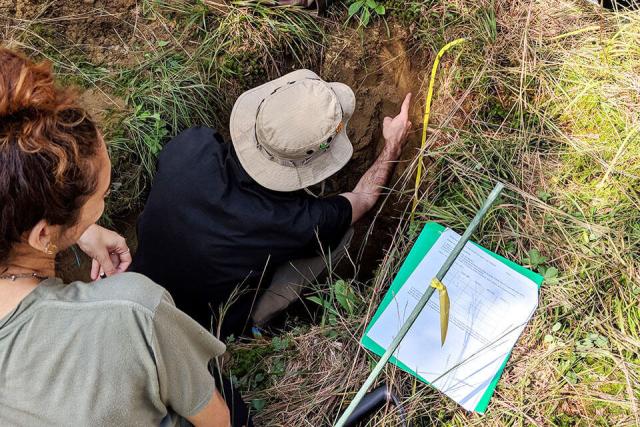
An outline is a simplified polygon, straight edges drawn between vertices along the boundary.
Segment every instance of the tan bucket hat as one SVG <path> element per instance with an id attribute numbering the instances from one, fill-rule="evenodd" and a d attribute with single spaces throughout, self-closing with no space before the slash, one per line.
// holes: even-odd
<path id="1" fill-rule="evenodd" d="M 230 121 L 230 130 L 232 141 L 241 164 L 250 176 L 261 185 L 274 191 L 294 191 L 313 185 L 327 178 L 344 167 L 352 156 L 353 148 L 347 136 L 346 126 L 355 109 L 355 94 L 346 84 L 324 82 L 318 75 L 309 70 L 302 69 L 293 72 L 243 93 L 237 100 L 233 108 Z"/>

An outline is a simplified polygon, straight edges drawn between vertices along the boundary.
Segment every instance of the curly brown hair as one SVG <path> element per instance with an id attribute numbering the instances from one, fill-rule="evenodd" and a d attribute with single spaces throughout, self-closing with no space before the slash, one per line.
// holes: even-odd
<path id="1" fill-rule="evenodd" d="M 77 222 L 80 210 L 88 197 L 96 191 L 97 181 L 97 170 L 94 159 L 102 143 L 97 126 L 85 110 L 78 105 L 78 97 L 75 91 L 59 87 L 55 84 L 50 63 L 44 62 L 35 64 L 23 55 L 0 47 L 0 265 L 4 265 L 10 256 L 13 246 L 43 218 L 51 225 L 72 226 Z"/>

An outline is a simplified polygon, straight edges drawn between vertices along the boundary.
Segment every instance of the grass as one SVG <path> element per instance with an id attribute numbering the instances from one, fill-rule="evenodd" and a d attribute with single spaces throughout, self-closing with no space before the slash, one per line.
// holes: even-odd
<path id="1" fill-rule="evenodd" d="M 287 7 L 270 7 L 270 2 L 233 1 L 224 4 L 212 1 L 159 1 L 143 0 L 134 11 L 135 16 L 96 9 L 87 16 L 109 16 L 111 26 L 126 28 L 113 60 L 110 55 L 114 49 L 105 47 L 92 49 L 61 36 L 61 30 L 74 24 L 74 17 L 45 18 L 52 10 L 46 9 L 33 19 L 7 20 L 2 39 L 36 57 L 49 59 L 64 82 L 99 91 L 112 101 L 102 105 L 104 116 L 103 125 L 114 165 L 113 190 L 108 205 L 108 215 L 121 215 L 140 209 L 154 174 L 157 156 L 162 147 L 171 137 L 190 126 L 201 125 L 227 129 L 226 119 L 237 96 L 243 91 L 291 69 L 309 66 L 318 58 L 324 35 L 321 23 L 299 8 Z M 103 52 L 111 61 L 101 60 Z"/>
<path id="2" fill-rule="evenodd" d="M 466 413 L 442 395 L 389 365 L 382 378 L 395 386 L 414 425 L 481 426 L 487 425 L 624 426 L 640 424 L 640 270 L 640 146 L 638 132 L 640 73 L 640 14 L 631 11 L 612 16 L 578 1 L 410 1 L 384 0 L 386 21 L 411 28 L 403 41 L 409 50 L 433 55 L 445 42 L 464 36 L 470 40 L 443 61 L 427 145 L 428 171 L 421 186 L 421 201 L 415 225 L 401 220 L 373 278 L 365 283 L 334 275 L 306 301 L 314 319 L 292 319 L 285 330 L 271 338 L 232 341 L 226 367 L 251 401 L 259 425 L 329 426 L 352 397 L 377 359 L 357 345 L 362 333 L 424 221 L 437 221 L 462 232 L 497 179 L 507 183 L 507 189 L 474 236 L 476 242 L 546 276 L 538 309 L 515 348 L 485 417 Z M 152 177 L 158 152 L 173 134 L 198 123 L 226 129 L 226 118 L 236 97 L 245 89 L 298 66 L 317 67 L 325 44 L 324 32 L 347 20 L 347 7 L 338 7 L 326 22 L 294 8 L 269 7 L 264 2 L 146 1 L 132 12 L 108 15 L 123 32 L 119 50 L 80 44 L 60 36 L 60 28 L 72 24 L 72 18 L 43 14 L 35 18 L 3 22 L 3 39 L 35 56 L 51 59 L 62 78 L 101 95 L 100 114 L 113 157 L 115 189 L 109 202 L 112 215 L 141 207 Z M 401 206 L 412 191 L 415 158 L 386 201 Z M 369 422 L 369 426 L 398 425 L 394 411 L 381 412 Z M 110 61 L 96 61 L 95 49 L 109 55 Z"/>
<path id="3" fill-rule="evenodd" d="M 638 49 L 639 14 L 631 12 L 613 17 L 569 2 L 537 7 L 519 2 L 457 2 L 435 5 L 413 4 L 398 12 L 400 20 L 410 18 L 418 30 L 407 43 L 435 52 L 446 40 L 469 34 L 475 35 L 459 57 L 456 68 L 449 59 L 449 72 L 439 85 L 455 92 L 460 101 L 453 114 L 464 117 L 464 126 L 450 126 L 447 114 L 432 125 L 429 143 L 430 172 L 424 180 L 419 221 L 436 220 L 462 232 L 497 179 L 507 183 L 507 190 L 473 237 L 479 243 L 546 276 L 539 307 L 513 354 L 485 417 L 467 414 L 445 398 L 390 366 L 383 377 L 399 390 L 414 425 L 548 425 L 563 426 L 586 425 L 626 426 L 639 424 L 640 372 L 638 245 L 639 201 L 637 121 Z M 335 302 L 327 310 L 332 321 L 285 334 L 297 351 L 283 355 L 273 351 L 265 355 L 255 369 L 266 369 L 275 358 L 288 369 L 249 394 L 263 406 L 257 418 L 267 425 L 329 425 L 353 395 L 376 360 L 356 345 L 363 330 L 415 236 L 415 228 L 403 221 L 372 283 L 351 283 L 360 308 L 351 314 L 334 296 L 336 277 L 318 299 Z M 380 414 L 367 425 L 398 425 L 394 413 Z M 590 26 L 596 22 L 603 26 L 597 33 L 583 32 L 573 37 L 562 34 Z M 245 350 L 268 347 L 269 339 L 234 345 Z M 397 191 L 403 191 L 410 179 L 403 179 Z M 312 372 L 301 372 L 301 366 L 314 366 Z"/>

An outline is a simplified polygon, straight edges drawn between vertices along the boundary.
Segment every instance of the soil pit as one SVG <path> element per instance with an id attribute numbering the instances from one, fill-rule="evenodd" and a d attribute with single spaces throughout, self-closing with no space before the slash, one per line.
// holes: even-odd
<path id="1" fill-rule="evenodd" d="M 356 95 L 356 110 L 348 125 L 348 132 L 354 147 L 354 154 L 350 163 L 340 172 L 327 181 L 327 194 L 351 191 L 360 178 L 376 159 L 383 147 L 382 124 L 384 117 L 397 115 L 406 92 L 414 93 L 410 116 L 413 128 L 390 182 L 390 187 L 400 178 L 415 156 L 420 144 L 423 101 L 423 85 L 426 71 L 430 69 L 430 59 L 427 55 L 408 49 L 410 34 L 402 26 L 378 23 L 362 32 L 342 26 L 335 26 L 327 42 L 322 62 L 316 69 L 327 81 L 340 81 L 352 87 Z M 69 43 L 80 50 L 94 64 L 132 64 L 141 59 L 140 52 L 132 49 L 141 33 L 144 19 L 138 20 L 142 13 L 134 0 L 87 0 L 82 2 L 65 0 L 44 1 L 0 0 L 0 11 L 16 18 L 14 23 L 37 22 L 39 31 L 55 33 L 60 43 Z M 401 201 L 393 194 L 386 202 L 381 213 L 376 216 L 377 208 L 357 224 L 351 251 L 352 258 L 358 266 L 357 276 L 362 282 L 370 279 L 389 244 L 399 218 L 406 205 L 406 200 Z M 68 253 L 60 261 L 65 279 L 88 278 L 89 261 L 81 254 Z M 84 93 L 82 100 L 89 110 L 100 120 L 102 110 L 115 107 L 116 99 L 98 88 Z M 131 240 L 131 246 L 135 247 L 135 215 L 131 215 L 118 223 L 118 230 Z M 353 271 L 344 270 L 344 277 L 352 277 Z"/>
<path id="2" fill-rule="evenodd" d="M 354 146 L 353 158 L 345 168 L 329 180 L 329 188 L 337 192 L 352 191 L 360 178 L 377 158 L 384 146 L 382 127 L 384 117 L 397 115 L 405 95 L 410 92 L 414 93 L 409 118 L 414 125 L 388 185 L 390 189 L 403 176 L 420 146 L 423 101 L 421 87 L 424 77 L 421 64 L 429 64 L 424 54 L 412 52 L 408 48 L 410 36 L 405 29 L 397 25 L 391 26 L 388 35 L 386 25 L 379 24 L 360 34 L 351 29 L 346 29 L 329 40 L 322 67 L 322 75 L 326 80 L 343 82 L 351 87 L 356 95 L 356 110 L 348 125 L 348 134 Z M 370 279 L 389 245 L 393 234 L 408 200 L 397 194 L 392 194 L 376 217 L 378 206 L 355 226 L 355 234 L 350 253 L 358 266 L 357 278 L 362 281 Z"/>

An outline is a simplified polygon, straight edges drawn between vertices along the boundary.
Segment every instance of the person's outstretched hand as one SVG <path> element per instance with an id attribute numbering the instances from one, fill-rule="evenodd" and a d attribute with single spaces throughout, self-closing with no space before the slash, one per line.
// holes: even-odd
<path id="1" fill-rule="evenodd" d="M 103 273 L 107 276 L 109 276 L 126 271 L 132 261 L 131 255 L 125 239 L 116 233 L 95 224 L 87 229 L 80 238 L 77 244 L 83 252 L 92 258 L 91 279 L 96 281 Z"/>
<path id="2" fill-rule="evenodd" d="M 383 123 L 383 136 L 385 140 L 385 148 L 391 149 L 396 158 L 399 157 L 402 148 L 412 124 L 409 120 L 408 116 L 412 95 L 411 93 L 408 93 L 405 98 L 401 107 L 400 113 L 394 117 L 385 117 Z"/>

